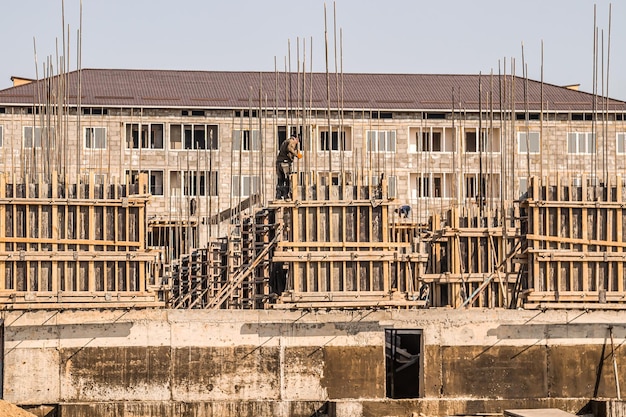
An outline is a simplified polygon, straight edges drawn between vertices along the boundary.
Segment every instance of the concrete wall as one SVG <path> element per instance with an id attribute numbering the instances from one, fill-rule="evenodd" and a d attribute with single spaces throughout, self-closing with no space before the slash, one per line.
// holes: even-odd
<path id="1" fill-rule="evenodd" d="M 409 415 L 413 412 L 428 415 L 459 414 L 473 412 L 500 412 L 506 408 L 557 406 L 576 413 L 593 397 L 616 397 L 608 326 L 613 326 L 620 379 L 625 376 L 626 354 L 621 346 L 626 336 L 626 312 L 615 311 L 578 311 L 464 310 L 417 310 L 326 312 L 314 311 L 195 311 L 165 310 L 29 312 L 5 312 L 4 399 L 22 405 L 63 403 L 62 417 L 94 416 L 105 417 L 192 415 L 196 417 L 239 416 L 310 416 L 317 409 L 339 416 Z M 384 329 L 422 329 L 423 333 L 423 399 L 386 400 Z"/>

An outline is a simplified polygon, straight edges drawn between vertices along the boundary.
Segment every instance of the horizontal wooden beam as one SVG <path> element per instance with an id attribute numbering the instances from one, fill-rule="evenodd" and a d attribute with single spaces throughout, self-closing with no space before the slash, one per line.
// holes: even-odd
<path id="1" fill-rule="evenodd" d="M 427 254 L 403 254 L 392 251 L 360 251 L 356 252 L 332 251 L 276 251 L 272 257 L 272 261 L 277 262 L 333 262 L 358 261 L 384 261 L 388 262 L 401 261 L 423 261 L 427 258 Z"/>
<path id="2" fill-rule="evenodd" d="M 364 207 L 366 206 L 371 207 L 386 206 L 390 205 L 390 201 L 376 199 L 374 200 L 302 200 L 286 201 L 280 200 L 280 202 L 273 201 L 268 204 L 268 208 L 293 207 L 297 208 L 314 207 L 344 207 L 357 206 Z"/>
<path id="3" fill-rule="evenodd" d="M 27 206 L 25 205 L 40 206 L 53 206 L 53 205 L 66 207 L 81 206 L 92 206 L 115 207 L 144 206 L 149 199 L 148 197 L 139 197 L 115 199 L 116 200 L 100 199 L 79 199 L 67 198 L 63 199 L 57 198 L 24 198 L 15 197 L 11 198 L 0 198 L 0 205 Z"/>
<path id="4" fill-rule="evenodd" d="M 626 247 L 626 242 L 622 242 L 601 240 L 594 240 L 581 238 L 577 238 L 554 236 L 548 236 L 533 234 L 528 234 L 525 238 L 529 241 L 539 241 L 552 242 L 564 244 L 569 244 L 592 245 L 596 246 L 619 247 L 621 248 Z M 530 242 L 528 246 L 531 246 Z"/>
<path id="5" fill-rule="evenodd" d="M 546 309 L 565 309 L 588 310 L 626 310 L 626 304 L 622 303 L 577 303 L 555 302 L 541 302 L 537 303 L 524 303 L 524 309 L 528 310 L 539 309 L 541 310 Z"/>
<path id="6" fill-rule="evenodd" d="M 400 248 L 404 248 L 408 249 L 411 248 L 412 244 L 408 242 L 349 242 L 351 241 L 333 242 L 307 241 L 301 242 L 292 242 L 282 241 L 277 244 L 277 249 L 300 248 L 311 248 L 307 251 L 315 251 L 315 248 L 341 248 L 345 249 L 350 248 L 356 248 L 371 249 L 372 251 L 380 249 L 387 249 L 392 250 Z M 362 252 L 366 252 L 364 249 Z"/>
<path id="7" fill-rule="evenodd" d="M 599 252 L 582 251 L 560 250 L 543 250 L 529 249 L 527 252 L 533 254 L 535 261 L 544 261 L 548 262 L 553 261 L 576 262 L 626 262 L 626 252 L 611 252 L 607 251 Z"/>
<path id="8" fill-rule="evenodd" d="M 291 309 L 326 309 L 343 308 L 347 309 L 354 308 L 369 308 L 404 307 L 409 308 L 422 307 L 426 307 L 426 301 L 422 300 L 410 301 L 387 300 L 373 301 L 362 300 L 360 301 L 325 302 L 307 302 L 287 303 L 269 304 L 267 308 L 284 310 Z"/>
<path id="9" fill-rule="evenodd" d="M 599 291 L 532 291 L 527 294 L 526 298 L 527 302 L 539 302 L 543 301 L 548 302 L 591 302 L 603 300 L 610 302 L 626 302 L 626 292 L 608 291 L 601 295 Z"/>
<path id="10" fill-rule="evenodd" d="M 525 200 L 522 204 L 522 206 L 545 208 L 576 208 L 580 209 L 584 208 L 613 209 L 622 209 L 626 208 L 626 202 L 617 202 L 595 201 L 563 201 L 541 200 Z"/>
<path id="11" fill-rule="evenodd" d="M 52 238 L 36 237 L 4 237 L 0 236 L 0 244 L 7 243 L 43 244 L 52 245 L 50 244 L 67 245 L 113 246 L 118 247 L 124 246 L 133 247 L 141 247 L 142 243 L 138 241 L 100 240 L 84 239 L 66 239 L 60 238 L 56 239 Z"/>

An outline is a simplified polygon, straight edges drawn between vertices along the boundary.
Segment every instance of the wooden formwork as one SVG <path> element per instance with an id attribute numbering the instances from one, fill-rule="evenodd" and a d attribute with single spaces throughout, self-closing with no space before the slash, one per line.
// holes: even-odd
<path id="1" fill-rule="evenodd" d="M 624 224 L 626 220 L 626 202 L 624 198 L 624 184 L 621 177 L 608 178 L 605 183 L 594 184 L 594 178 L 559 178 L 551 182 L 547 179 L 532 178 L 527 198 L 523 203 L 523 207 L 528 213 L 528 229 L 526 234 L 528 263 L 528 288 L 525 294 L 525 307 L 569 303 L 616 304 L 626 301 L 624 266 L 626 262 L 626 238 Z"/>
<path id="2" fill-rule="evenodd" d="M 283 223 L 283 233 L 272 258 L 272 262 L 286 268 L 285 289 L 274 308 L 315 307 L 331 308 L 336 307 L 415 306 L 424 305 L 424 301 L 419 299 L 418 279 L 421 266 L 425 261 L 424 255 L 414 251 L 413 243 L 393 240 L 390 225 L 390 201 L 387 197 L 386 182 L 383 178 L 378 187 L 347 184 L 343 182 L 336 185 L 306 185 L 294 188 L 293 192 L 296 197 L 292 202 L 273 203 L 269 206 L 278 211 L 277 216 Z"/>
<path id="3" fill-rule="evenodd" d="M 519 220 L 513 217 L 506 223 L 500 210 L 479 209 L 476 205 L 448 210 L 443 220 L 440 215 L 433 215 L 424 238 L 425 250 L 428 255 L 428 262 L 425 272 L 421 277 L 424 283 L 429 284 L 431 296 L 431 305 L 436 307 L 448 305 L 454 307 L 510 307 L 518 277 L 519 265 L 513 260 L 519 249 Z M 506 211 L 514 216 L 515 211 L 510 208 Z"/>
<path id="4" fill-rule="evenodd" d="M 4 175 L 0 175 L 0 278 L 0 306 L 12 309 L 94 307 L 160 306 L 156 292 L 149 288 L 152 263 L 156 261 L 158 254 L 146 250 L 145 226 L 147 195 L 118 184 L 95 184 L 93 176 L 77 185 L 60 185 L 53 174 L 52 181 L 25 181 L 17 183 Z M 138 187 L 145 186 L 145 177 Z"/>
<path id="5" fill-rule="evenodd" d="M 241 225 L 235 226 L 229 236 L 210 241 L 206 248 L 199 248 L 184 256 L 173 265 L 170 305 L 172 308 L 195 309 L 265 309 L 270 301 L 276 298 L 272 293 L 275 284 L 272 280 L 270 265 L 271 252 L 277 238 L 277 226 L 274 221 L 274 214 L 272 210 L 263 209 L 239 218 Z"/>

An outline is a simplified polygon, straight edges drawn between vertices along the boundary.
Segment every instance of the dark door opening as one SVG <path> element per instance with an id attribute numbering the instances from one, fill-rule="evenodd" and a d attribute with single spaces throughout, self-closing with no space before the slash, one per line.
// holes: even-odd
<path id="1" fill-rule="evenodd" d="M 388 398 L 400 399 L 403 398 L 416 398 L 420 396 L 422 330 L 394 329 L 385 329 L 386 357 L 386 394 Z"/>

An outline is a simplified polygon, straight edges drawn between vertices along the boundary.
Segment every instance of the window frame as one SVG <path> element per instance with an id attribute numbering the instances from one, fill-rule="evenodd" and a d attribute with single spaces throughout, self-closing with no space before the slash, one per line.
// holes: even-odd
<path id="1" fill-rule="evenodd" d="M 86 126 L 84 128 L 83 139 L 83 143 L 84 149 L 91 150 L 102 150 L 107 149 L 107 128 L 99 126 Z M 99 147 L 99 146 L 88 146 L 88 132 L 92 130 L 91 137 L 91 141 L 96 145 L 98 141 L 98 136 L 95 129 L 104 131 L 102 139 L 104 142 L 104 146 Z"/>
<path id="2" fill-rule="evenodd" d="M 182 184 L 182 195 L 192 197 L 211 197 L 218 196 L 218 171 L 206 171 L 202 170 L 198 171 L 188 170 L 190 171 L 180 171 L 183 183 Z"/>
<path id="3" fill-rule="evenodd" d="M 366 130 L 366 136 L 365 134 L 366 144 L 366 152 L 383 153 L 395 153 L 397 150 L 397 137 L 396 130 Z M 384 143 L 385 149 L 381 150 L 380 147 L 381 143 Z M 381 134 L 385 134 L 383 138 L 380 138 Z M 372 142 L 377 146 L 372 147 Z"/>
<path id="4" fill-rule="evenodd" d="M 41 149 L 41 137 L 43 133 L 43 129 L 39 126 L 22 126 L 22 149 Z M 26 130 L 30 130 L 31 134 L 30 139 L 31 143 L 28 147 L 26 144 Z"/>
<path id="5" fill-rule="evenodd" d="M 390 175 L 386 176 L 387 186 L 387 194 L 389 198 L 396 198 L 398 194 L 397 195 L 398 189 L 398 175 Z M 365 177 L 365 185 L 378 188 L 381 187 L 382 179 L 380 175 L 373 175 L 370 177 Z"/>
<path id="6" fill-rule="evenodd" d="M 219 150 L 219 124 L 195 123 L 173 123 L 168 125 L 169 138 L 169 150 L 176 151 L 188 151 L 192 150 L 197 151 L 202 151 Z M 194 140 L 197 132 L 201 131 L 203 132 L 202 142 L 205 143 L 203 147 L 196 146 L 200 140 Z M 176 134 L 178 140 L 173 140 L 174 136 L 174 132 L 177 128 L 178 132 Z M 191 137 L 187 137 L 187 131 L 191 131 Z M 175 143 L 179 143 L 179 147 L 172 145 Z M 215 133 L 214 137 L 211 135 Z"/>
<path id="7" fill-rule="evenodd" d="M 247 198 L 256 193 L 259 193 L 261 190 L 261 177 L 257 175 L 233 175 L 231 183 L 232 195 L 234 197 L 238 197 Z M 246 187 L 246 179 L 248 182 L 248 194 L 242 194 L 242 189 L 245 193 Z"/>
<path id="8" fill-rule="evenodd" d="M 497 133 L 499 136 L 499 129 L 495 128 L 485 127 L 481 128 L 479 133 L 479 127 L 474 128 L 469 128 L 464 131 L 462 139 L 463 141 L 463 149 L 464 153 L 476 154 L 481 153 L 485 153 L 496 154 L 501 153 L 501 142 L 495 140 Z M 474 150 L 468 151 L 468 133 L 474 133 Z M 481 150 L 480 143 L 481 138 L 484 146 Z M 497 149 L 494 149 L 494 145 L 497 145 Z"/>
<path id="9" fill-rule="evenodd" d="M 319 130 L 319 151 L 322 152 L 341 152 L 339 151 L 348 152 L 352 152 L 352 142 L 351 138 L 348 133 L 345 129 L 340 132 L 337 130 L 331 129 L 332 134 L 330 141 L 331 149 L 329 149 L 328 144 L 329 144 L 328 137 L 328 130 Z M 340 142 L 339 137 L 339 133 L 341 133 L 341 142 Z M 343 147 L 338 146 L 341 143 L 343 143 Z"/>
<path id="10" fill-rule="evenodd" d="M 616 154 L 621 155 L 626 154 L 626 132 L 617 132 L 616 135 Z M 620 149 L 620 140 L 621 142 L 621 152 Z M 0 145 L 1 147 L 1 142 Z"/>
<path id="11" fill-rule="evenodd" d="M 149 150 L 165 150 L 165 135 L 166 127 L 165 123 L 124 123 L 124 129 L 126 148 L 130 150 L 134 149 Z M 161 130 L 160 147 L 155 146 L 156 141 L 154 138 L 154 126 L 161 126 Z M 135 138 L 133 134 L 134 133 L 133 126 L 137 126 L 137 137 Z M 135 147 L 135 140 L 137 145 Z"/>
<path id="12" fill-rule="evenodd" d="M 594 132 L 567 132 L 567 155 L 593 155 L 595 150 L 596 142 L 596 136 Z M 580 146 L 583 141 L 585 150 L 584 152 L 580 152 Z M 576 149 L 572 151 L 572 144 L 575 144 Z"/>
<path id="13" fill-rule="evenodd" d="M 540 132 L 536 131 L 529 131 L 527 132 L 518 132 L 517 136 L 518 138 L 518 154 L 541 154 L 541 141 Z M 536 134 L 536 151 L 534 151 L 533 140 L 535 137 Z M 526 147 L 528 141 L 529 149 L 522 149 L 522 143 Z M 528 135 L 528 139 L 524 138 Z"/>
<path id="14" fill-rule="evenodd" d="M 256 129 L 233 129 L 233 144 L 237 144 L 234 149 L 244 152 L 256 152 L 261 151 L 261 139 L 260 130 Z"/>
<path id="15" fill-rule="evenodd" d="M 435 130 L 423 130 L 420 132 L 416 132 L 416 135 L 420 136 L 418 143 L 419 143 L 418 152 L 440 153 L 443 152 L 442 142 L 443 136 L 441 131 Z M 435 135 L 438 136 L 438 148 L 440 149 L 435 150 Z M 426 144 L 428 146 L 423 146 Z"/>
<path id="16" fill-rule="evenodd" d="M 139 174 L 143 173 L 147 174 L 148 182 L 148 189 L 152 196 L 157 196 L 161 197 L 165 195 L 165 170 L 153 169 L 155 170 L 126 170 L 125 172 L 127 179 L 128 184 L 137 184 L 137 179 Z M 157 187 L 156 181 L 153 181 L 153 173 L 160 173 L 161 175 L 160 193 L 155 192 L 160 190 Z"/>

